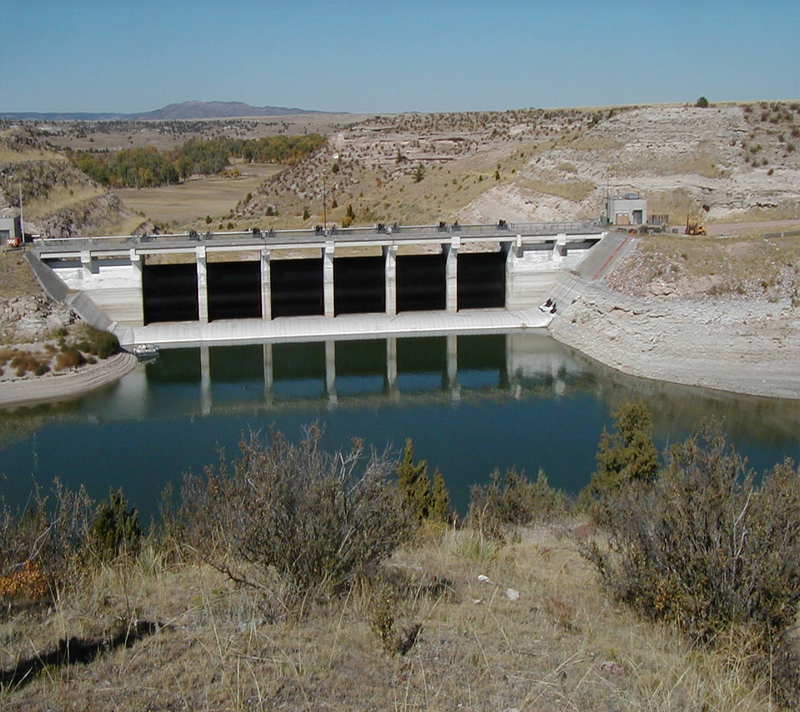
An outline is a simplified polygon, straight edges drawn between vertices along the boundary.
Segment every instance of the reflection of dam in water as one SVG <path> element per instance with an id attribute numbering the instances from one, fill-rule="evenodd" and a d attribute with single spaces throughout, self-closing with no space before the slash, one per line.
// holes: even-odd
<path id="1" fill-rule="evenodd" d="M 563 396 L 568 384 L 587 379 L 586 367 L 567 353 L 551 339 L 538 333 L 457 335 L 315 342 L 268 343 L 225 346 L 199 346 L 162 349 L 159 358 L 121 381 L 106 412 L 106 416 L 149 417 L 190 411 L 201 415 L 262 407 L 275 408 L 322 402 L 334 406 L 385 400 L 405 401 L 439 399 L 452 401 L 490 395 L 519 398 L 533 388 L 542 395 Z"/>
<path id="2" fill-rule="evenodd" d="M 724 429 L 759 472 L 787 456 L 800 458 L 800 403 L 743 397 L 622 376 L 579 356 L 540 332 L 501 333 L 220 346 L 163 348 L 158 360 L 140 366 L 117 383 L 74 401 L 0 414 L 0 496 L 22 505 L 29 497 L 32 478 L 44 484 L 57 477 L 70 488 L 85 484 L 94 498 L 106 496 L 109 487 L 121 486 L 141 511 L 154 512 L 159 493 L 168 482 L 177 485 L 186 469 L 197 471 L 216 461 L 221 447 L 233 456 L 243 435 L 254 429 L 266 438 L 273 427 L 295 439 L 305 424 L 318 421 L 325 431 L 325 448 L 347 447 L 355 435 L 376 448 L 399 448 L 407 437 L 413 438 L 417 455 L 444 474 L 456 505 L 464 512 L 471 484 L 486 482 L 493 469 L 517 467 L 534 476 L 541 466 L 555 485 L 574 493 L 584 486 L 594 468 L 598 440 L 603 429 L 610 427 L 610 412 L 623 401 L 642 400 L 652 411 L 658 448 L 683 439 L 710 415 L 723 423 Z"/>

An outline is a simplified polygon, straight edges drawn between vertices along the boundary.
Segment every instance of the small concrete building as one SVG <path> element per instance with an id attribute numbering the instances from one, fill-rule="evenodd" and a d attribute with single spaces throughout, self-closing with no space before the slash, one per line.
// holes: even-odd
<path id="1" fill-rule="evenodd" d="M 11 241 L 22 236 L 20 216 L 6 216 L 0 215 L 0 245 L 7 245 Z"/>
<path id="2" fill-rule="evenodd" d="M 627 193 L 621 196 L 608 196 L 606 200 L 606 219 L 608 223 L 619 226 L 638 225 L 643 225 L 648 223 L 647 203 L 646 199 L 641 198 L 638 193 Z"/>

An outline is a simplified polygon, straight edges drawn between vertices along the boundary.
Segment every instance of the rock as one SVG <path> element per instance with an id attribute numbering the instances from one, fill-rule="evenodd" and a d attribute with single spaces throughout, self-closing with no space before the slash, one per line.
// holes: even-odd
<path id="1" fill-rule="evenodd" d="M 512 588 L 508 588 L 505 590 L 505 594 L 508 599 L 512 601 L 517 601 L 520 597 L 520 592 Z"/>
<path id="2" fill-rule="evenodd" d="M 619 676 L 623 676 L 626 672 L 624 667 L 620 664 L 614 661 L 605 661 L 599 664 L 600 671 L 609 674 Z"/>
<path id="3" fill-rule="evenodd" d="M 492 583 L 492 581 L 486 576 L 482 574 L 478 575 L 477 580 L 482 583 Z"/>

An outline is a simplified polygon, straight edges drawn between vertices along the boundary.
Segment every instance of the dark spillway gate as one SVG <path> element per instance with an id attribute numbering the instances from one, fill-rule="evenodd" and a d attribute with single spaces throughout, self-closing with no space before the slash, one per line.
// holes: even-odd
<path id="1" fill-rule="evenodd" d="M 199 320 L 199 313 L 196 264 L 161 265 L 144 265 L 142 271 L 143 319 L 145 324 L 157 322 L 186 321 Z"/>
<path id="2" fill-rule="evenodd" d="M 506 291 L 505 264 L 506 258 L 502 251 L 489 253 L 475 253 L 459 254 L 457 260 L 457 309 L 501 308 L 505 307 Z"/>
<path id="3" fill-rule="evenodd" d="M 336 314 L 385 312 L 386 306 L 385 275 L 385 261 L 383 257 L 349 257 L 334 259 L 334 310 Z"/>
<path id="4" fill-rule="evenodd" d="M 271 304 L 273 317 L 289 316 L 320 315 L 324 314 L 323 259 L 290 259 L 272 261 L 270 265 L 271 283 Z"/>
<path id="5" fill-rule="evenodd" d="M 243 318 L 262 318 L 261 301 L 261 276 L 260 263 L 255 261 L 248 262 L 230 262 L 208 263 L 207 268 L 208 312 L 209 320 Z"/>
<path id="6" fill-rule="evenodd" d="M 434 255 L 402 255 L 397 257 L 396 267 L 397 311 L 442 310 L 446 308 L 446 257 L 443 253 Z"/>

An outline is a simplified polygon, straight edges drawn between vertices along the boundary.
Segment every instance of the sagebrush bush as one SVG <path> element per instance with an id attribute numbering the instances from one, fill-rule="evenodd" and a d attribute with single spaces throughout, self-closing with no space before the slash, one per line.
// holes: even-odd
<path id="1" fill-rule="evenodd" d="M 79 366 L 85 364 L 85 359 L 83 355 L 78 349 L 70 347 L 66 347 L 56 356 L 55 369 L 58 370 L 62 370 Z"/>
<path id="2" fill-rule="evenodd" d="M 27 581 L 35 574 L 35 580 L 47 583 L 47 591 L 71 582 L 71 574 L 77 574 L 80 568 L 81 558 L 92 513 L 92 502 L 83 488 L 76 491 L 69 490 L 55 480 L 47 496 L 37 486 L 30 503 L 21 511 L 15 512 L 5 504 L 0 503 L 0 578 L 4 583 L 4 592 L 30 592 L 30 588 L 25 586 L 19 588 L 15 585 Z M 44 593 L 43 588 L 37 584 L 37 591 Z"/>
<path id="3" fill-rule="evenodd" d="M 80 351 L 94 355 L 104 360 L 119 350 L 119 342 L 116 336 L 109 332 L 97 329 L 88 325 L 83 325 L 82 330 L 81 337 L 76 346 Z"/>
<path id="4" fill-rule="evenodd" d="M 272 433 L 268 448 L 254 434 L 240 443 L 240 457 L 231 463 L 222 455 L 217 467 L 207 467 L 202 475 L 186 475 L 182 487 L 179 515 L 185 541 L 206 561 L 236 580 L 268 593 L 274 584 L 273 568 L 293 592 L 338 592 L 359 575 L 366 573 L 389 555 L 411 532 L 412 523 L 396 485 L 389 479 L 395 464 L 387 455 L 365 455 L 362 442 L 354 440 L 352 450 L 329 453 L 321 449 L 319 428 L 309 427 L 296 445 L 279 433 Z"/>
<path id="5" fill-rule="evenodd" d="M 584 546 L 583 553 L 595 564 L 604 584 L 616 597 L 649 618 L 671 621 L 697 639 L 709 642 L 734 628 L 755 637 L 766 662 L 787 655 L 786 633 L 795 622 L 800 601 L 800 471 L 788 460 L 765 474 L 759 487 L 744 461 L 717 430 L 707 429 L 668 451 L 666 468 L 654 482 L 633 482 L 607 501 L 605 525 L 609 536 L 609 551 L 602 551 L 595 543 Z"/>
<path id="6" fill-rule="evenodd" d="M 566 515 L 571 508 L 571 504 L 565 494 L 550 486 L 546 474 L 540 469 L 536 480 L 531 482 L 524 473 L 512 468 L 503 475 L 497 470 L 493 472 L 488 485 L 475 485 L 471 488 L 467 524 L 487 536 L 500 539 L 504 538 L 504 530 L 509 526 L 528 525 L 536 522 L 547 521 Z"/>

